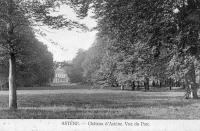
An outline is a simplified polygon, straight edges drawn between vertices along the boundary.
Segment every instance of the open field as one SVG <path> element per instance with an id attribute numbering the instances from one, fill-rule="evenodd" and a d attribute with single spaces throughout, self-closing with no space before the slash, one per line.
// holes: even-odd
<path id="1" fill-rule="evenodd" d="M 34 119 L 38 118 L 39 119 L 79 119 L 200 119 L 200 100 L 187 100 L 183 99 L 183 92 L 154 92 L 130 91 L 108 90 L 102 90 L 76 89 L 64 89 L 60 90 L 18 90 L 18 105 L 19 109 L 16 111 L 10 111 L 7 109 L 8 105 L 8 91 L 0 91 L 0 118 L 6 119 L 17 118 Z"/>

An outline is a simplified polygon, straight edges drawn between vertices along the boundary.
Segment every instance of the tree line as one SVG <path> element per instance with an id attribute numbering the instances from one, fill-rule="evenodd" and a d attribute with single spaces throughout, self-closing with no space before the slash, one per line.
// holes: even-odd
<path id="1" fill-rule="evenodd" d="M 199 47 L 200 13 L 200 2 L 195 0 L 153 0 L 149 1 L 145 0 L 117 0 L 113 1 L 105 0 L 92 0 L 75 2 L 75 5 L 79 5 L 77 10 L 82 16 L 87 15 L 86 5 L 89 9 L 93 9 L 95 15 L 93 16 L 98 22 L 96 29 L 98 32 L 96 40 L 90 49 L 84 52 L 85 56 L 84 61 L 79 65 L 82 69 L 81 75 L 85 81 L 104 86 L 124 86 L 127 84 L 135 85 L 142 80 L 148 89 L 150 79 L 153 79 L 157 81 L 162 85 L 167 80 L 173 80 L 173 83 L 178 81 L 179 85 L 182 84 L 189 90 L 192 98 L 198 98 L 197 91 L 199 85 L 196 80 L 198 75 L 199 67 Z"/>

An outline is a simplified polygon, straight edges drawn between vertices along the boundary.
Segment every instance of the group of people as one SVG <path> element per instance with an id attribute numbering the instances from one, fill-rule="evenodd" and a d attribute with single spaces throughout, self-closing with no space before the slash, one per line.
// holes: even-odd
<path id="1" fill-rule="evenodd" d="M 171 78 L 164 81 L 156 80 L 151 80 L 150 82 L 149 78 L 145 78 L 144 81 L 126 81 L 125 83 L 121 84 L 121 90 L 124 90 L 127 86 L 127 88 L 131 87 L 133 91 L 134 90 L 140 90 L 141 87 L 144 87 L 145 91 L 150 90 L 150 87 L 155 87 L 160 88 L 165 87 L 169 87 L 170 90 L 172 90 L 172 87 L 180 87 L 181 85 L 182 84 L 178 81 L 176 81 L 172 79 Z"/>

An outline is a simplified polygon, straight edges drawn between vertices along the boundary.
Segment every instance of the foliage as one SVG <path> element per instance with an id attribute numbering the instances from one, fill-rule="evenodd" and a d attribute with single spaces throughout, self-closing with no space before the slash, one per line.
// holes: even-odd
<path id="1" fill-rule="evenodd" d="M 199 11 L 200 5 L 199 1 L 193 0 L 173 0 L 175 1 L 167 0 L 153 0 L 149 1 L 143 0 L 124 0 L 122 1 L 118 0 L 114 1 L 104 0 L 99 1 L 95 0 L 87 0 L 86 2 L 82 1 L 77 3 L 81 7 L 78 11 L 84 15 L 86 10 L 82 11 L 85 5 L 94 9 L 95 17 L 98 21 L 97 29 L 101 37 L 109 39 L 109 46 L 107 49 L 112 52 L 111 54 L 115 56 L 119 56 L 119 59 L 116 59 L 117 67 L 116 73 L 123 79 L 127 78 L 138 79 L 141 77 L 153 77 L 162 80 L 171 77 L 175 79 L 179 79 L 189 81 L 188 85 L 192 86 L 192 90 L 195 96 L 196 89 L 195 72 L 193 68 L 197 69 L 199 57 L 199 32 L 200 22 Z"/>
<path id="2" fill-rule="evenodd" d="M 83 71 L 82 64 L 85 59 L 85 51 L 81 49 L 79 49 L 76 56 L 73 60 L 72 63 L 72 67 L 70 69 L 69 73 L 69 77 L 71 82 L 74 83 L 84 82 L 85 80 L 83 75 Z"/>
<path id="3" fill-rule="evenodd" d="M 47 50 L 47 47 L 37 40 L 35 40 L 33 44 L 32 42 L 32 46 L 34 46 L 31 51 L 29 49 L 28 53 L 21 55 L 18 59 L 20 62 L 17 63 L 18 66 L 17 71 L 18 76 L 17 83 L 21 86 L 33 86 L 40 85 L 40 86 L 48 84 L 51 82 L 54 75 L 53 58 L 52 54 Z"/>
<path id="4" fill-rule="evenodd" d="M 89 83 L 94 83 L 95 79 L 94 80 L 94 76 L 100 68 L 102 61 L 106 48 L 105 40 L 104 42 L 102 39 L 97 38 L 95 42 L 93 43 L 92 47 L 87 50 L 86 53 L 85 59 L 82 64 L 83 71 L 84 69 L 83 76 L 87 79 L 85 80 Z"/>
<path id="5" fill-rule="evenodd" d="M 94 73 L 92 79 L 94 83 L 98 85 L 102 88 L 107 87 L 112 87 L 117 86 L 117 83 L 115 74 L 116 64 L 114 58 L 115 57 L 111 57 L 108 55 L 104 55 L 103 59 L 102 57 L 102 62 L 99 69 Z"/>

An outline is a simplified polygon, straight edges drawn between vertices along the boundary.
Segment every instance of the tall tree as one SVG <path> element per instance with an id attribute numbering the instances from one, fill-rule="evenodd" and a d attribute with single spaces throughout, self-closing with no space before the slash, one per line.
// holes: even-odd
<path id="1" fill-rule="evenodd" d="M 94 74 L 98 73 L 97 72 L 97 70 L 99 70 L 102 63 L 102 60 L 106 52 L 107 47 L 106 49 L 107 43 L 105 41 L 100 38 L 96 38 L 96 40 L 93 44 L 92 47 L 89 48 L 86 52 L 85 60 L 83 61 L 82 65 L 84 72 L 83 74 L 87 81 L 87 82 L 92 83 L 94 83 L 95 79 L 94 78 Z"/>
<path id="2" fill-rule="evenodd" d="M 84 71 L 82 67 L 82 65 L 85 59 L 86 53 L 84 50 L 80 49 L 79 49 L 76 56 L 72 61 L 72 67 L 69 74 L 70 79 L 72 83 L 77 83 L 86 81 L 85 80 L 83 75 L 83 71 Z"/>
<path id="3" fill-rule="evenodd" d="M 16 61 L 17 67 L 17 85 L 20 86 L 28 86 L 41 85 L 45 85 L 50 83 L 50 81 L 54 75 L 54 71 L 53 56 L 47 49 L 47 46 L 40 42 L 33 36 L 31 40 L 26 42 L 26 43 L 30 43 L 28 47 L 27 44 L 24 48 L 23 52 L 19 53 L 21 54 L 16 55 L 16 57 L 17 63 Z"/>

